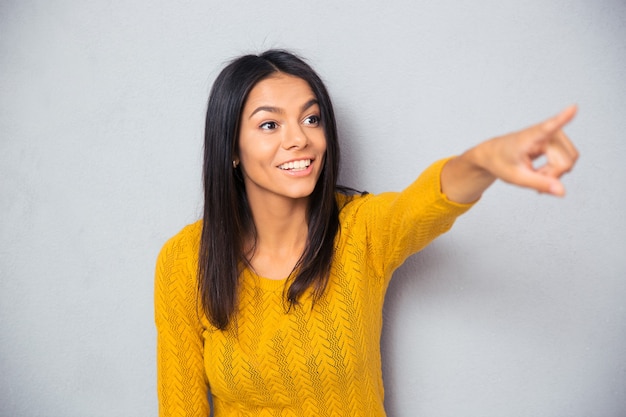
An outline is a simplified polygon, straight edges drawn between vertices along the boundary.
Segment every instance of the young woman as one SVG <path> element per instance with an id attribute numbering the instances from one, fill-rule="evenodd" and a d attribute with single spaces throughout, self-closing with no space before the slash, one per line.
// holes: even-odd
<path id="1" fill-rule="evenodd" d="M 158 387 L 160 416 L 210 416 L 210 398 L 214 416 L 384 416 L 380 346 L 383 300 L 392 273 L 408 257 L 451 228 L 456 218 L 470 208 L 496 179 L 558 196 L 565 194 L 559 178 L 571 169 L 579 155 L 561 128 L 573 118 L 577 109 L 570 107 L 553 118 L 518 132 L 486 141 L 459 156 L 435 162 L 402 192 L 376 195 L 354 193 L 337 186 L 339 148 L 332 104 L 322 81 L 304 61 L 286 51 L 270 50 L 258 56 L 248 55 L 231 62 L 216 79 L 209 98 L 205 129 L 204 172 L 205 200 L 203 219 L 185 228 L 165 244 L 159 256 L 156 270 L 155 315 L 158 332 Z M 532 160 L 545 155 L 547 163 L 535 170 Z"/>

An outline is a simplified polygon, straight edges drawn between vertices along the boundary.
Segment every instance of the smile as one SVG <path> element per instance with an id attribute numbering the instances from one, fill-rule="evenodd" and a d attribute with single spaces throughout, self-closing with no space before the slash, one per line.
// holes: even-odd
<path id="1" fill-rule="evenodd" d="M 311 165 L 312 160 L 310 159 L 303 159 L 305 160 L 293 161 L 289 162 L 279 165 L 278 168 L 282 170 L 299 171 L 304 170 Z"/>

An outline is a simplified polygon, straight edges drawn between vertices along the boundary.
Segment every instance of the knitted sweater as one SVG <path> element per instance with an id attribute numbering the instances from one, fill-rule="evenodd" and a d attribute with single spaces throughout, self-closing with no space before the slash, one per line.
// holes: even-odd
<path id="1" fill-rule="evenodd" d="M 155 318 L 158 332 L 157 355 L 159 408 L 161 417 L 186 416 L 210 416 L 208 394 L 213 398 L 214 416 L 384 416 L 380 343 L 383 301 L 391 274 L 407 257 L 423 248 L 437 236 L 449 230 L 456 218 L 471 206 L 451 202 L 440 192 L 440 173 L 445 160 L 434 164 L 403 192 L 348 197 L 338 194 L 340 213 L 340 229 L 335 241 L 336 251 L 329 282 L 323 297 L 314 304 L 309 297 L 303 297 L 299 306 L 286 311 L 283 292 L 285 281 L 257 277 L 250 270 L 244 269 L 236 325 L 224 332 L 211 326 L 199 305 L 196 274 L 201 222 L 187 226 L 164 245 L 157 262 L 155 296 Z"/>

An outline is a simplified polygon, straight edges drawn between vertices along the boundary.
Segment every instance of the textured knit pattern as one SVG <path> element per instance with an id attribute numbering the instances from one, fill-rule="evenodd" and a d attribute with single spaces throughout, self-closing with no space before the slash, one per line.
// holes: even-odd
<path id="1" fill-rule="evenodd" d="M 188 226 L 166 243 L 158 259 L 156 274 L 155 309 L 158 334 L 158 391 L 161 417 L 209 415 L 208 391 L 212 397 L 215 417 L 249 416 L 384 416 L 380 343 L 384 295 L 393 272 L 408 256 L 423 248 L 436 237 L 450 228 L 456 218 L 471 206 L 452 203 L 440 192 L 440 173 L 445 160 L 434 164 L 403 192 L 349 197 L 339 195 L 341 228 L 335 242 L 336 252 L 329 284 L 322 299 L 312 305 L 310 298 L 303 299 L 301 305 L 286 311 L 284 299 L 284 281 L 261 278 L 246 269 L 242 275 L 242 286 L 236 324 L 227 331 L 219 331 L 211 326 L 199 307 L 196 273 L 201 221 Z"/>

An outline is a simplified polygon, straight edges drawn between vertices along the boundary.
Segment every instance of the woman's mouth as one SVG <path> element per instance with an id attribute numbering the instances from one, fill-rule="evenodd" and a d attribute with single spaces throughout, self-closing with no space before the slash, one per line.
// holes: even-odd
<path id="1" fill-rule="evenodd" d="M 278 166 L 279 169 L 283 170 L 296 171 L 300 171 L 304 170 L 310 166 L 312 161 L 311 159 L 302 159 L 304 160 L 300 160 L 287 162 Z"/>

